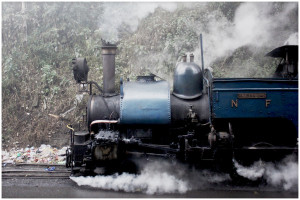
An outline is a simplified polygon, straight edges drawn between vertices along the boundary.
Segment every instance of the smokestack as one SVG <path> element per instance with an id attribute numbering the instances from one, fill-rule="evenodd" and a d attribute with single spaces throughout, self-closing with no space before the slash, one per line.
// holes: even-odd
<path id="1" fill-rule="evenodd" d="M 102 48 L 103 68 L 103 91 L 104 95 L 110 95 L 115 93 L 115 57 L 117 46 L 108 42 L 102 41 Z"/>

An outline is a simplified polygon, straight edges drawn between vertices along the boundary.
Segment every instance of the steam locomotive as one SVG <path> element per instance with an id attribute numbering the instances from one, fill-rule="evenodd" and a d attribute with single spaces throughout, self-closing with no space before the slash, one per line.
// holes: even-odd
<path id="1" fill-rule="evenodd" d="M 203 166 L 207 162 L 211 162 L 217 168 L 230 173 L 234 171 L 233 159 L 246 165 L 258 159 L 274 160 L 289 153 L 298 153 L 298 46 L 286 45 L 272 50 L 267 56 L 282 58 L 275 73 L 273 78 L 214 78 L 210 70 L 203 67 L 203 52 L 202 56 L 202 68 L 195 63 L 193 54 L 182 56 L 182 60 L 177 63 L 174 73 L 173 91 L 167 81 L 161 80 L 153 74 L 146 76 L 138 76 L 136 81 L 120 80 L 120 93 L 115 92 L 115 58 L 117 46 L 103 41 L 102 49 L 103 65 L 103 89 L 95 82 L 87 80 L 89 68 L 85 58 L 76 58 L 72 60 L 73 71 L 76 82 L 90 94 L 86 109 L 86 117 L 87 131 L 76 131 L 70 125 L 71 139 L 71 145 L 67 152 L 67 167 L 71 167 L 73 174 L 82 173 L 87 174 L 96 173 L 96 169 L 104 169 L 104 173 L 123 172 L 133 172 L 137 169 L 133 162 L 135 158 L 161 157 L 167 159 L 174 159 L 197 166 Z M 98 94 L 94 94 L 93 88 L 97 88 Z"/>

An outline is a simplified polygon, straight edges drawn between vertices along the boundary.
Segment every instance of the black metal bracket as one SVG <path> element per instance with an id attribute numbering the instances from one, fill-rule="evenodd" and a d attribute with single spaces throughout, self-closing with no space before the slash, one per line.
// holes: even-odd
<path id="1" fill-rule="evenodd" d="M 92 81 L 86 81 L 88 82 L 81 81 L 79 84 L 78 88 L 78 92 L 82 93 L 86 92 L 90 94 L 88 95 L 92 95 L 93 90 L 92 89 L 92 85 L 94 84 L 97 88 L 101 94 L 103 94 L 103 90 L 101 88 L 96 82 Z"/>

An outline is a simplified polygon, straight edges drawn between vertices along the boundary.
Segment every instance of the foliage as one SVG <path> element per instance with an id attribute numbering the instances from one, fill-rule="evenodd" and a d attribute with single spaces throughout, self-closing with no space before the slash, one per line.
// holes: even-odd
<path id="1" fill-rule="evenodd" d="M 270 77 L 270 74 L 273 74 L 275 70 L 274 66 L 278 66 L 279 61 L 273 58 L 263 56 L 263 53 L 267 52 L 268 48 L 256 48 L 252 46 L 242 46 L 234 51 L 231 55 L 217 59 L 211 66 L 213 68 L 215 77 L 233 78 L 234 77 L 238 78 L 249 77 Z"/>
<path id="2" fill-rule="evenodd" d="M 2 5 L 2 11 L 3 15 L 2 22 L 2 88 L 3 94 L 2 98 L 3 108 L 3 126 L 4 134 L 15 136 L 17 132 L 21 131 L 38 137 L 33 128 L 32 120 L 39 119 L 41 125 L 46 121 L 48 113 L 58 112 L 57 115 L 65 110 L 65 102 L 71 102 L 75 92 L 70 80 L 72 80 L 72 72 L 70 68 L 70 62 L 73 57 L 78 56 L 94 57 L 99 51 L 98 46 L 101 37 L 97 31 L 98 27 L 98 21 L 103 9 L 101 3 L 74 3 L 64 2 L 60 3 L 50 2 L 45 2 L 41 3 L 35 2 L 4 2 Z M 97 63 L 95 60 L 89 60 L 89 65 L 92 71 L 98 70 Z M 36 109 L 33 105 L 33 98 L 38 98 L 39 105 Z M 51 124 L 38 130 L 48 132 L 51 128 Z M 6 132 L 8 127 L 14 127 L 14 131 Z M 23 142 L 35 143 L 28 138 Z M 17 120 L 17 127 L 13 126 Z M 38 124 L 37 129 L 42 127 Z"/>

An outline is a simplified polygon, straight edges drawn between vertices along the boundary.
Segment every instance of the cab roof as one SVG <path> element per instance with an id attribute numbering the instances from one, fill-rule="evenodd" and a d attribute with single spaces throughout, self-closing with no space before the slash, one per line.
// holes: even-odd
<path id="1" fill-rule="evenodd" d="M 286 52 L 288 52 L 289 57 L 298 58 L 298 45 L 286 45 L 276 48 L 270 52 L 266 54 L 266 56 L 275 57 L 285 58 L 286 56 Z"/>

